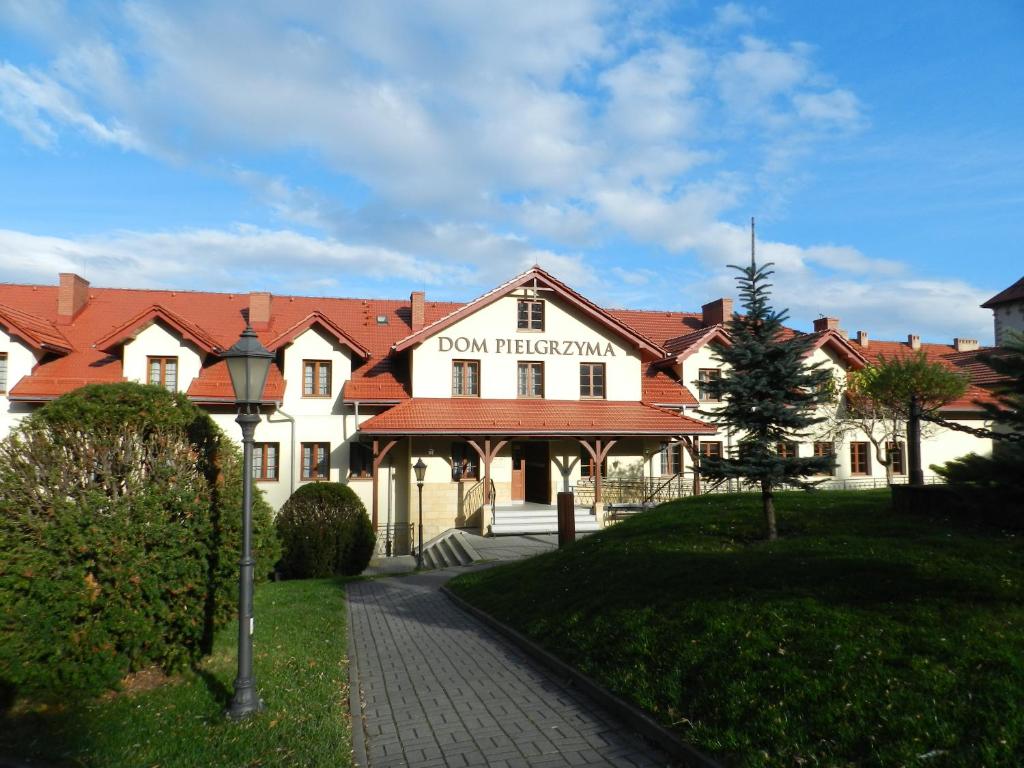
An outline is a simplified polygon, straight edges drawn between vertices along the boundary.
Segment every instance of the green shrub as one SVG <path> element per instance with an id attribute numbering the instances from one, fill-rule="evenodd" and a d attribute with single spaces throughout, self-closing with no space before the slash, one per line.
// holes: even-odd
<path id="1" fill-rule="evenodd" d="M 283 548 L 281 570 L 287 576 L 293 578 L 309 578 L 336 575 L 355 575 L 363 571 L 371 558 L 375 542 L 375 535 L 363 504 L 350 487 L 339 483 L 315 483 L 300 487 L 279 511 L 276 522 Z"/>
<path id="2" fill-rule="evenodd" d="M 125 383 L 84 387 L 45 406 L 28 417 L 0 445 L 0 617 L 0 686 L 34 694 L 90 693 L 113 686 L 126 674 L 154 663 L 171 670 L 196 660 L 216 627 L 231 617 L 236 599 L 229 579 L 237 570 L 241 491 L 239 452 L 208 417 L 183 397 L 159 388 Z M 278 551 L 268 506 L 260 499 L 255 505 L 257 553 L 262 548 L 263 564 L 275 561 Z"/>

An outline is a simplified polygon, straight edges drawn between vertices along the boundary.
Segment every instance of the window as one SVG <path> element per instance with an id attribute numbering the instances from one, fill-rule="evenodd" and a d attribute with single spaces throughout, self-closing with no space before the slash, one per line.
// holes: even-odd
<path id="1" fill-rule="evenodd" d="M 319 360 L 303 360 L 303 397 L 329 397 L 331 393 L 331 362 Z"/>
<path id="2" fill-rule="evenodd" d="M 831 442 L 814 442 L 814 456 L 817 458 L 834 457 L 834 444 Z M 830 474 L 835 474 L 834 464 Z"/>
<path id="3" fill-rule="evenodd" d="M 720 441 L 700 441 L 700 453 L 702 457 L 714 459 L 721 459 L 723 455 L 723 443 Z"/>
<path id="4" fill-rule="evenodd" d="M 451 446 L 452 468 L 452 479 L 456 481 L 462 479 L 478 479 L 478 455 L 472 447 L 463 442 L 453 442 Z"/>
<path id="5" fill-rule="evenodd" d="M 452 396 L 473 397 L 480 397 L 480 390 L 479 361 L 459 360 L 454 360 L 452 370 Z"/>
<path id="6" fill-rule="evenodd" d="M 860 475 L 865 475 L 870 474 L 869 459 L 869 444 L 866 442 L 851 442 L 850 446 L 851 458 L 851 474 Z"/>
<path id="7" fill-rule="evenodd" d="M 301 443 L 302 465 L 301 480 L 324 480 L 328 478 L 330 469 L 330 443 Z"/>
<path id="8" fill-rule="evenodd" d="M 660 471 L 661 475 L 672 475 L 679 474 L 682 470 L 682 454 L 683 446 L 679 443 L 670 443 L 662 446 L 661 451 L 661 467 Z"/>
<path id="9" fill-rule="evenodd" d="M 361 443 L 352 443 L 350 446 L 349 457 L 349 478 L 371 478 L 373 469 L 373 459 L 371 447 Z"/>
<path id="10" fill-rule="evenodd" d="M 254 443 L 252 474 L 253 480 L 262 481 L 277 481 L 279 477 L 279 443 Z"/>
<path id="11" fill-rule="evenodd" d="M 892 473 L 901 475 L 906 473 L 904 458 L 904 444 L 901 442 L 887 442 L 886 446 L 887 454 L 891 461 Z"/>
<path id="12" fill-rule="evenodd" d="M 595 465 L 593 458 L 586 449 L 581 447 L 580 450 L 580 473 L 581 477 L 593 477 Z M 601 473 L 602 477 L 607 477 L 607 457 L 601 462 Z"/>
<path id="13" fill-rule="evenodd" d="M 544 331 L 544 302 L 541 300 L 532 300 L 520 299 L 518 302 L 518 329 L 522 330 L 539 331 Z"/>
<path id="14" fill-rule="evenodd" d="M 717 401 L 718 397 L 711 392 L 706 384 L 711 381 L 718 381 L 721 377 L 721 371 L 718 369 L 699 369 L 698 388 L 698 396 L 700 401 Z"/>
<path id="15" fill-rule="evenodd" d="M 544 394 L 544 370 L 542 362 L 518 362 L 518 383 L 517 392 L 519 397 L 528 398 L 542 398 Z"/>
<path id="16" fill-rule="evenodd" d="M 0 353 L 0 393 L 6 393 L 7 389 L 8 367 L 8 357 L 7 353 Z"/>
<path id="17" fill-rule="evenodd" d="M 798 454 L 797 444 L 793 442 L 785 441 L 777 443 L 777 455 L 781 458 L 796 458 Z"/>
<path id="18" fill-rule="evenodd" d="M 580 398 L 586 398 L 603 399 L 605 396 L 605 363 L 580 363 Z"/>
<path id="19" fill-rule="evenodd" d="M 151 385 L 162 386 L 172 392 L 177 390 L 177 371 L 178 357 L 147 357 L 148 369 L 147 382 Z"/>

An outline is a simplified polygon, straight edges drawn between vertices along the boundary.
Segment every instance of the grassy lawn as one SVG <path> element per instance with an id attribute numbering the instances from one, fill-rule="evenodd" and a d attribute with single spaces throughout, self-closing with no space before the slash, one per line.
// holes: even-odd
<path id="1" fill-rule="evenodd" d="M 450 585 L 458 594 L 525 633 L 622 696 L 648 710 L 690 742 L 732 766 L 1021 766 L 1024 753 L 1024 537 L 943 519 L 897 519 L 889 512 L 888 491 L 779 494 L 780 542 L 762 542 L 759 496 L 705 496 L 668 504 L 585 539 L 565 551 L 460 577 Z"/>
<path id="2" fill-rule="evenodd" d="M 147 681 L 146 675 L 133 682 L 136 689 L 85 703 L 32 711 L 22 703 L 9 718 L 0 721 L 0 755 L 37 758 L 52 764 L 101 767 L 202 766 L 209 768 L 252 766 L 330 766 L 336 768 L 351 765 L 345 623 L 344 584 L 342 580 L 312 580 L 262 584 L 256 590 L 255 675 L 268 710 L 241 723 L 226 722 L 223 712 L 231 696 L 236 667 L 236 624 L 225 628 L 217 637 L 213 654 L 196 670 L 167 680 Z"/>

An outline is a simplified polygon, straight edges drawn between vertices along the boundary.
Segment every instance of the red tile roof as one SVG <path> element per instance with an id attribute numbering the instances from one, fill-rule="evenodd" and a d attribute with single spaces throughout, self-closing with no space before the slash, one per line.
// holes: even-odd
<path id="1" fill-rule="evenodd" d="M 992 308 L 996 306 L 1007 302 L 1024 300 L 1024 276 L 1022 278 L 1006 289 L 997 294 L 981 305 L 984 308 Z"/>
<path id="2" fill-rule="evenodd" d="M 678 380 L 673 372 L 660 368 L 656 364 L 652 364 L 647 367 L 642 380 L 642 399 L 644 403 L 659 405 L 686 406 L 695 406 L 699 403 L 688 387 Z"/>
<path id="3" fill-rule="evenodd" d="M 981 410 L 977 402 L 992 402 L 992 393 L 983 387 L 994 373 L 977 358 L 984 349 L 972 352 L 957 352 L 955 346 L 922 342 L 919 350 L 914 350 L 908 342 L 870 340 L 868 348 L 860 348 L 861 353 L 872 363 L 878 363 L 883 357 L 890 360 L 907 358 L 920 352 L 924 353 L 927 359 L 938 362 L 952 370 L 966 374 L 970 382 L 966 393 L 960 398 L 944 406 L 941 410 L 948 411 L 962 411 Z M 966 360 L 973 360 L 971 365 L 964 364 Z"/>
<path id="4" fill-rule="evenodd" d="M 69 351 L 64 357 L 46 358 L 10 390 L 13 399 L 42 400 L 54 398 L 85 384 L 124 380 L 120 361 L 99 348 L 99 343 L 137 330 L 131 326 L 159 318 L 171 325 L 183 326 L 206 345 L 227 349 L 235 342 L 244 327 L 249 295 L 208 292 L 89 288 L 89 300 L 72 322 L 57 329 L 57 286 L 0 284 L 0 302 L 21 336 L 30 344 L 45 343 L 47 350 L 58 351 L 58 344 Z M 364 384 L 375 391 L 386 385 L 389 396 L 407 393 L 397 377 L 390 348 L 399 339 L 409 334 L 409 301 L 395 300 L 274 296 L 271 323 L 257 334 L 266 345 L 317 312 L 344 330 L 358 346 L 369 352 L 370 360 L 354 368 L 351 382 L 356 389 Z M 217 372 L 207 373 L 204 368 L 195 392 L 214 399 L 223 395 L 225 379 Z M 427 301 L 424 314 L 430 323 L 461 305 Z M 377 323 L 377 316 L 384 316 L 385 323 Z M 206 368 L 218 364 L 213 357 Z"/>
<path id="5" fill-rule="evenodd" d="M 224 348 L 204 330 L 167 308 L 154 304 L 128 319 L 105 336 L 94 342 L 92 346 L 104 351 L 113 353 L 118 346 L 131 340 L 142 330 L 158 320 L 169 326 L 185 339 L 191 342 L 208 354 L 219 354 Z"/>
<path id="6" fill-rule="evenodd" d="M 269 350 L 274 351 L 292 342 L 305 331 L 314 326 L 318 326 L 327 331 L 338 341 L 349 348 L 359 356 L 365 359 L 370 356 L 370 352 L 355 340 L 342 328 L 335 322 L 318 310 L 311 313 L 270 341 L 266 345 Z"/>
<path id="7" fill-rule="evenodd" d="M 608 309 L 607 313 L 663 347 L 668 340 L 703 329 L 702 313 L 693 313 L 619 309 Z"/>
<path id="8" fill-rule="evenodd" d="M 419 398 L 403 402 L 363 423 L 359 430 L 365 434 L 505 435 L 640 435 L 671 436 L 683 434 L 712 434 L 717 432 L 716 427 L 671 411 L 636 402 L 602 401 L 565 401 L 521 399 L 505 400 L 470 398 Z"/>
<path id="9" fill-rule="evenodd" d="M 226 361 L 221 360 L 203 368 L 198 376 L 191 383 L 186 392 L 187 396 L 199 404 L 234 404 L 235 398 Z M 263 391 L 263 402 L 268 403 L 280 402 L 284 396 L 285 382 L 277 365 L 271 365 Z"/>
<path id="10" fill-rule="evenodd" d="M 21 338 L 33 348 L 40 351 L 51 350 L 60 353 L 70 352 L 72 348 L 70 342 L 56 327 L 53 323 L 10 306 L 0 304 L 0 327 L 5 328 L 10 335 L 15 335 Z"/>

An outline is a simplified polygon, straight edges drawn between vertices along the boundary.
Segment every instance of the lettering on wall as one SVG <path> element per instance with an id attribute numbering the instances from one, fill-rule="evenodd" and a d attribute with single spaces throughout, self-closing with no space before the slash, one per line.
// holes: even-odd
<path id="1" fill-rule="evenodd" d="M 447 352 L 489 354 L 508 354 L 520 356 L 545 355 L 596 357 L 611 357 L 617 355 L 611 342 L 600 341 L 596 342 L 587 341 L 563 340 L 552 338 L 479 338 L 438 336 L 438 352 Z"/>

